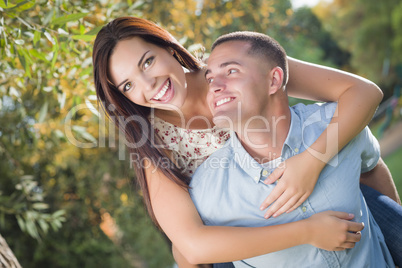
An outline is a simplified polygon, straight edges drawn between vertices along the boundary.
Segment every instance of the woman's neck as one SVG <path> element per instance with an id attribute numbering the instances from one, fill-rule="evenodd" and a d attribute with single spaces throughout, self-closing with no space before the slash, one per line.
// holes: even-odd
<path id="1" fill-rule="evenodd" d="M 156 115 L 167 122 L 189 129 L 204 129 L 213 127 L 212 119 L 212 115 L 206 101 L 208 90 L 208 85 L 206 82 L 204 75 L 204 70 L 194 72 L 186 73 L 187 91 L 187 95 L 184 104 L 180 109 L 181 115 L 176 111 L 172 111 L 160 110 L 156 111 Z"/>

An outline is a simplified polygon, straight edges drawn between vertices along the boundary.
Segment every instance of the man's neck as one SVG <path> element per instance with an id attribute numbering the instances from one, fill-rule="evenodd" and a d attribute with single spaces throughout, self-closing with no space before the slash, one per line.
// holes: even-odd
<path id="1" fill-rule="evenodd" d="M 289 107 L 281 107 L 272 114 L 265 117 L 266 119 L 265 123 L 261 120 L 260 122 L 256 122 L 252 125 L 242 125 L 243 128 L 236 130 L 237 135 L 241 143 L 246 150 L 257 162 L 262 163 L 268 162 L 281 156 L 282 148 L 289 132 L 291 120 L 291 113 Z"/>

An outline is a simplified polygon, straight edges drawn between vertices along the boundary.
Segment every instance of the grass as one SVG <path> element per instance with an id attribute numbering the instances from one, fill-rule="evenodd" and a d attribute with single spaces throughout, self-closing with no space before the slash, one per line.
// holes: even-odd
<path id="1" fill-rule="evenodd" d="M 384 158 L 384 161 L 387 165 L 390 170 L 396 185 L 396 187 L 398 191 L 400 196 L 401 196 L 402 192 L 402 147 L 391 154 Z"/>

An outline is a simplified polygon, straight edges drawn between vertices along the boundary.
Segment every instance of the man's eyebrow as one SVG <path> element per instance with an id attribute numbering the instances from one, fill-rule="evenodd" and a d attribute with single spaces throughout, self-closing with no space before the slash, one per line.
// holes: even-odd
<path id="1" fill-rule="evenodd" d="M 147 53 L 151 51 L 149 50 L 145 52 L 140 59 L 138 63 L 138 67 L 140 67 Z M 120 83 L 117 87 L 118 88 L 122 85 L 127 81 L 129 80 L 127 79 L 126 79 Z"/>
<path id="2" fill-rule="evenodd" d="M 229 65 L 241 65 L 239 62 L 235 61 L 227 61 L 229 62 L 225 62 L 219 65 L 219 68 L 223 68 Z M 211 72 L 210 69 L 206 69 L 208 70 L 206 71 L 204 77 L 205 75 L 205 79 L 207 75 Z"/>

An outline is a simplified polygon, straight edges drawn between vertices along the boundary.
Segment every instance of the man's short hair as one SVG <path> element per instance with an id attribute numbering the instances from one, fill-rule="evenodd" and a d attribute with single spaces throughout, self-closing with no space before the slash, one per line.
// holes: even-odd
<path id="1" fill-rule="evenodd" d="M 218 46 L 223 43 L 231 41 L 243 41 L 248 42 L 251 46 L 248 52 L 251 55 L 261 57 L 267 61 L 269 65 L 273 65 L 272 67 L 278 66 L 282 69 L 284 73 L 284 77 L 283 81 L 282 86 L 285 86 L 288 80 L 288 65 L 286 53 L 284 49 L 276 40 L 269 36 L 261 33 L 246 31 L 237 31 L 239 32 L 234 32 L 220 36 L 213 44 L 212 47 L 211 52 Z"/>

